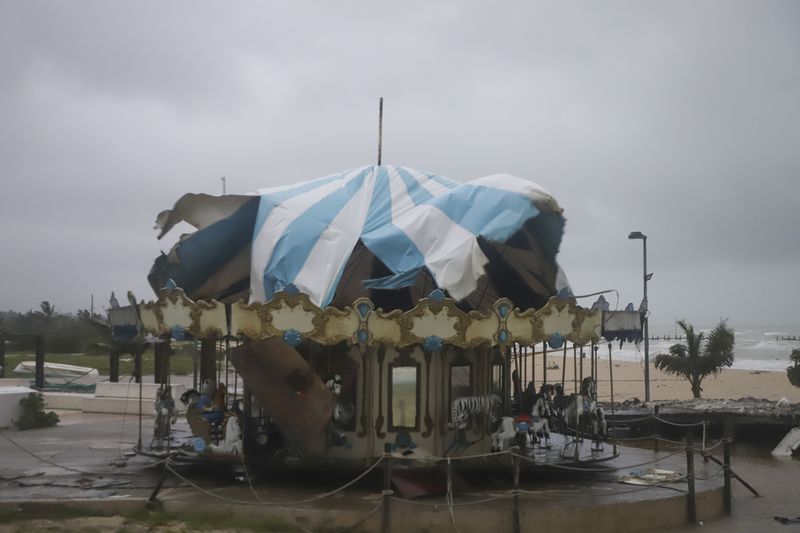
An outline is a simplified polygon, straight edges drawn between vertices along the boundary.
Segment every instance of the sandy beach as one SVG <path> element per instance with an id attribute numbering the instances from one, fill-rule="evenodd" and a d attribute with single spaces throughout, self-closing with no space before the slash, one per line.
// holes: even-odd
<path id="1" fill-rule="evenodd" d="M 750 370 L 726 369 L 716 376 L 709 376 L 702 381 L 702 399 L 737 399 L 747 397 L 777 401 L 784 397 L 793 403 L 800 403 L 800 388 L 793 386 L 789 381 L 785 372 L 756 371 Z M 613 384 L 615 401 L 623 401 L 638 398 L 644 401 L 644 364 L 625 361 L 613 361 Z M 658 370 L 651 363 L 650 368 L 651 391 L 651 400 L 686 400 L 693 399 L 689 382 L 675 375 L 668 375 Z M 601 357 L 598 366 L 598 397 L 605 402 L 611 399 L 610 374 L 608 356 Z M 551 383 L 562 382 L 562 355 L 548 355 L 547 382 Z M 573 369 L 573 355 L 570 349 L 564 369 L 565 392 L 570 393 L 574 391 L 575 375 L 580 383 L 580 361 L 577 373 Z M 542 381 L 542 355 L 537 353 L 536 360 L 535 382 L 538 390 Z M 590 375 L 591 362 L 588 356 L 583 359 L 583 376 Z M 530 359 L 527 368 L 527 382 L 532 379 Z M 556 364 L 559 368 L 552 368 Z"/>

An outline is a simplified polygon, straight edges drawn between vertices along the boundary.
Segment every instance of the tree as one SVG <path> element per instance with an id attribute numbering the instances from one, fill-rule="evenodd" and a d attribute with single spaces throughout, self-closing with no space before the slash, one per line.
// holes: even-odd
<path id="1" fill-rule="evenodd" d="M 55 313 L 55 307 L 48 301 L 42 301 L 40 305 L 41 311 L 47 320 L 48 319 L 52 318 Z"/>
<path id="2" fill-rule="evenodd" d="M 795 386 L 800 387 L 800 348 L 794 348 L 790 356 L 790 361 L 794 364 L 787 368 L 787 375 L 791 383 Z"/>
<path id="3" fill-rule="evenodd" d="M 716 375 L 725 367 L 730 367 L 734 360 L 734 332 L 723 320 L 710 332 L 704 346 L 704 332 L 695 333 L 693 326 L 683 321 L 677 322 L 685 334 L 686 344 L 681 343 L 671 346 L 668 354 L 658 354 L 655 359 L 656 368 L 666 373 L 680 376 L 689 380 L 694 398 L 700 398 L 702 390 L 701 383 L 705 377 L 712 374 Z"/>

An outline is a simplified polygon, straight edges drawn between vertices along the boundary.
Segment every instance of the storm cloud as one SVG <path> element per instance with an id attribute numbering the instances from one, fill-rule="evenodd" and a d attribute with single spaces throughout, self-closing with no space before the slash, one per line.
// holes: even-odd
<path id="1" fill-rule="evenodd" d="M 20 2 L 0 3 L 0 225 L 0 309 L 27 310 L 48 299 L 64 312 L 88 307 L 92 293 L 99 308 L 111 292 L 132 289 L 140 299 L 153 297 L 145 278 L 153 259 L 174 242 L 180 231 L 156 241 L 155 216 L 186 192 L 221 193 L 223 175 L 232 194 L 312 178 L 376 161 L 377 100 L 385 97 L 384 162 L 425 169 L 460 181 L 505 171 L 537 182 L 559 199 L 568 221 L 560 259 L 577 294 L 618 288 L 621 305 L 641 300 L 642 243 L 626 239 L 634 229 L 647 234 L 652 324 L 671 324 L 675 317 L 706 324 L 727 316 L 736 325 L 798 325 L 795 303 L 800 300 L 798 231 L 800 220 L 800 5 L 796 2 L 514 2 L 502 4 L 451 2 L 286 2 Z"/>

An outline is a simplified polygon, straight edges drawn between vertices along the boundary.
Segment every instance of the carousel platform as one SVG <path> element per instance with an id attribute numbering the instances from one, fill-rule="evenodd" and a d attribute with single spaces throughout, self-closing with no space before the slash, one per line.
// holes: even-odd
<path id="1" fill-rule="evenodd" d="M 681 449 L 654 451 L 620 446 L 620 456 L 602 463 L 603 471 L 554 468 L 523 473 L 515 499 L 511 471 L 504 468 L 493 472 L 457 473 L 452 479 L 449 490 L 423 497 L 404 499 L 396 482 L 389 493 L 383 493 L 383 462 L 353 484 L 354 474 L 291 471 L 251 474 L 252 489 L 243 476 L 217 467 L 175 468 L 174 474 L 168 470 L 157 498 L 161 508 L 173 516 L 200 512 L 224 522 L 226 516 L 254 516 L 284 523 L 287 530 L 336 530 L 359 523 L 358 531 L 381 531 L 385 503 L 389 504 L 388 519 L 394 531 L 454 531 L 453 522 L 460 532 L 485 531 L 514 531 L 514 515 L 519 516 L 520 530 L 588 531 L 639 531 L 687 524 L 687 481 L 680 479 L 649 485 L 621 484 L 622 478 L 651 469 L 682 474 L 686 472 L 685 452 Z M 10 431 L 5 434 L 15 442 L 0 438 L 0 466 L 4 474 L 0 486 L 0 511 L 11 510 L 17 515 L 46 507 L 106 514 L 122 515 L 144 508 L 165 470 L 150 457 L 129 457 L 124 465 L 117 466 L 121 453 L 136 445 L 138 425 L 122 415 L 97 414 L 63 411 L 60 426 L 23 432 Z M 722 477 L 716 464 L 704 462 L 696 456 L 697 520 L 707 521 L 722 515 Z M 61 469 L 55 464 L 78 470 Z"/>

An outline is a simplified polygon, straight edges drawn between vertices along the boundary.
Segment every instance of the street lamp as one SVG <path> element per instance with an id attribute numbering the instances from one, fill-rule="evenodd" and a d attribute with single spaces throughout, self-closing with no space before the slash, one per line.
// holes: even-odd
<path id="1" fill-rule="evenodd" d="M 653 274 L 647 274 L 647 236 L 640 231 L 630 232 L 628 238 L 632 240 L 642 240 L 643 244 L 643 301 L 640 310 L 643 314 L 643 318 L 645 353 L 644 357 L 645 361 L 644 377 L 645 379 L 645 402 L 650 402 L 650 396 L 649 361 L 649 344 L 648 317 L 649 313 L 648 308 L 647 283 Z"/>

